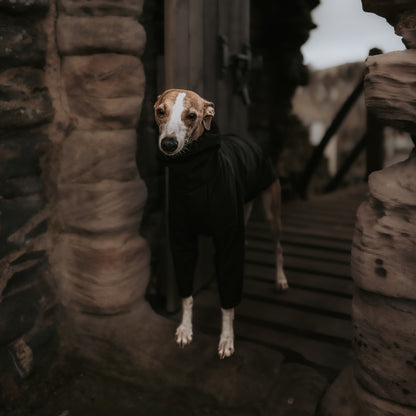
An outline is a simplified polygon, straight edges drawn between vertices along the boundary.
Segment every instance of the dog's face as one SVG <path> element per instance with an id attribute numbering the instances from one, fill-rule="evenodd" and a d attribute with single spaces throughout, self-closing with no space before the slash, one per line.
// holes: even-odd
<path id="1" fill-rule="evenodd" d="M 161 151 L 168 156 L 172 156 L 181 152 L 186 144 L 197 139 L 203 134 L 204 130 L 210 130 L 211 122 L 215 112 L 213 103 L 203 99 L 197 94 L 191 91 L 186 90 L 170 89 L 161 94 L 158 98 L 154 106 L 155 118 L 159 128 L 159 139 L 158 144 Z"/>

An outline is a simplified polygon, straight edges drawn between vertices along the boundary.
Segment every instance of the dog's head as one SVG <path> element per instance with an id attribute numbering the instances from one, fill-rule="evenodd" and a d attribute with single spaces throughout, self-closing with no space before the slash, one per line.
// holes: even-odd
<path id="1" fill-rule="evenodd" d="M 214 104 L 200 97 L 199 95 L 192 91 L 176 89 L 169 89 L 162 93 L 158 98 L 154 106 L 155 119 L 159 127 L 159 139 L 158 143 L 160 151 L 169 156 L 175 155 L 182 151 L 185 145 L 190 142 L 199 138 L 205 130 L 210 130 L 212 119 L 215 113 Z"/>

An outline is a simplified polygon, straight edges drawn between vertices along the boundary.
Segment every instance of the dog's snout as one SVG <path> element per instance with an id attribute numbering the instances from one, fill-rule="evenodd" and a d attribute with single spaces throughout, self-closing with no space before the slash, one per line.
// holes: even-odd
<path id="1" fill-rule="evenodd" d="M 161 142 L 161 148 L 164 152 L 169 153 L 173 153 L 178 147 L 178 142 L 176 138 L 170 137 L 165 137 Z"/>

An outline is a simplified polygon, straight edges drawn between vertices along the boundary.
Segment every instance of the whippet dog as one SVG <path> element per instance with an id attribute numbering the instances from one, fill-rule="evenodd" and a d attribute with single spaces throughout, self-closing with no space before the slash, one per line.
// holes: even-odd
<path id="1" fill-rule="evenodd" d="M 170 89 L 161 94 L 154 105 L 155 119 L 159 128 L 158 147 L 162 158 L 169 168 L 169 196 L 168 207 L 169 235 L 177 284 L 182 301 L 182 320 L 176 331 L 176 342 L 182 347 L 191 343 L 193 336 L 192 318 L 193 296 L 193 278 L 197 255 L 197 237 L 201 234 L 212 235 L 216 252 L 215 260 L 222 315 L 222 328 L 218 348 L 219 358 L 230 357 L 234 352 L 234 309 L 241 300 L 244 261 L 245 239 L 244 228 L 250 214 L 253 199 L 260 194 L 265 214 L 276 237 L 276 282 L 278 290 L 288 290 L 288 285 L 283 269 L 283 256 L 279 240 L 281 225 L 280 217 L 281 195 L 280 184 L 271 163 L 254 141 L 233 136 L 220 134 L 213 120 L 215 113 L 214 104 L 187 90 Z"/>

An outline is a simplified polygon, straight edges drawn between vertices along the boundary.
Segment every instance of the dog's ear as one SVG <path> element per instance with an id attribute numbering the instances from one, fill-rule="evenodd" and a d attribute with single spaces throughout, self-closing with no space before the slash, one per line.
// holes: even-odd
<path id="1" fill-rule="evenodd" d="M 210 130 L 212 118 L 214 117 L 215 113 L 214 103 L 204 100 L 204 111 L 203 118 L 202 122 L 206 130 Z"/>
<path id="2" fill-rule="evenodd" d="M 154 109 L 156 109 L 156 108 L 159 104 L 161 96 L 162 95 L 158 95 L 154 105 Z"/>

